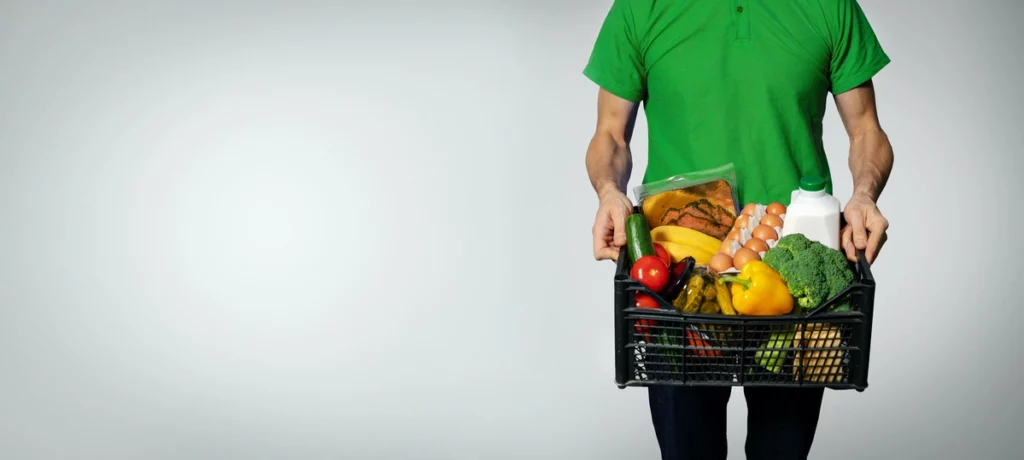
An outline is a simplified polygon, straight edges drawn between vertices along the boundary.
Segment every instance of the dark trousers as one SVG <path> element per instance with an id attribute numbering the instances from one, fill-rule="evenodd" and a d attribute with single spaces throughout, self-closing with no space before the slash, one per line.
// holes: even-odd
<path id="1" fill-rule="evenodd" d="M 727 458 L 726 411 L 732 387 L 653 386 L 648 388 L 652 419 L 663 460 L 722 460 Z M 747 460 L 806 460 L 809 453 L 816 430 L 824 389 L 765 387 L 743 387 L 748 410 L 747 431 L 745 450 Z"/>

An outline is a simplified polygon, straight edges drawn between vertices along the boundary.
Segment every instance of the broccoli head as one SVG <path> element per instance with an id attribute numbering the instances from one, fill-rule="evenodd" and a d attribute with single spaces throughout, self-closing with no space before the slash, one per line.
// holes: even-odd
<path id="1" fill-rule="evenodd" d="M 829 289 L 828 298 L 832 298 L 838 295 L 848 288 L 854 282 L 854 275 L 845 256 L 841 251 L 835 250 L 820 244 L 816 244 L 811 248 L 819 253 L 822 261 L 821 269 L 825 274 Z"/>
<path id="2" fill-rule="evenodd" d="M 801 234 L 790 234 L 779 239 L 776 245 L 765 254 L 763 261 L 779 273 L 786 282 L 790 292 L 802 310 L 809 310 L 841 293 L 853 282 L 854 276 L 848 265 L 844 254 L 807 238 Z M 848 302 L 844 302 L 845 308 L 849 308 Z"/>
<path id="3" fill-rule="evenodd" d="M 815 243 L 802 234 L 794 233 L 781 237 L 777 242 L 776 247 L 787 249 L 792 252 L 802 251 L 810 248 Z"/>
<path id="4" fill-rule="evenodd" d="M 818 305 L 828 297 L 829 289 L 825 273 L 821 268 L 822 261 L 819 252 L 809 249 L 795 252 L 791 263 L 783 267 L 779 272 L 787 283 L 790 291 L 801 308 L 810 309 Z"/>
<path id="5" fill-rule="evenodd" d="M 777 246 L 768 250 L 765 254 L 763 261 L 765 263 L 778 272 L 781 267 L 789 264 L 793 259 L 793 252 L 787 248 Z"/>

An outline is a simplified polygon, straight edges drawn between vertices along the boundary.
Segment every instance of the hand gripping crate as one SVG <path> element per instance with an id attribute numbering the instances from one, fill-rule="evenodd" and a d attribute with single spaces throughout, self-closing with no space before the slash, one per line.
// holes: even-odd
<path id="1" fill-rule="evenodd" d="M 824 387 L 862 391 L 867 388 L 875 283 L 863 253 L 859 254 L 857 263 L 851 264 L 856 280 L 847 290 L 808 313 L 769 317 L 696 314 L 681 313 L 670 304 L 671 300 L 657 297 L 660 309 L 636 308 L 635 293 L 653 293 L 630 276 L 631 265 L 626 248 L 621 248 L 615 273 L 615 379 L 618 387 L 663 385 Z M 841 299 L 849 299 L 852 308 L 847 312 L 830 312 L 828 307 Z"/>

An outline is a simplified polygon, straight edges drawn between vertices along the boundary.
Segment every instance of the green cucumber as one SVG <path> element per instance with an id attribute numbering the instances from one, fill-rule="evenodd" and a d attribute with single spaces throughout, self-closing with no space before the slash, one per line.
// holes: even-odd
<path id="1" fill-rule="evenodd" d="M 640 257 L 652 255 L 656 254 L 651 238 L 651 232 L 645 217 L 639 213 L 632 213 L 626 218 L 625 229 L 628 251 L 631 262 L 636 262 Z"/>

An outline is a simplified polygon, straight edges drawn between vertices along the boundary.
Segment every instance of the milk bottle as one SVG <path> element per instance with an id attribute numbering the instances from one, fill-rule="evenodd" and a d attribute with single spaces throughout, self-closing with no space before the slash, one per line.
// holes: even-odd
<path id="1" fill-rule="evenodd" d="M 786 209 L 786 214 L 783 221 L 782 236 L 797 233 L 802 234 L 812 241 L 817 241 L 826 246 L 838 250 L 840 242 L 840 201 L 825 191 L 825 181 L 822 177 L 810 176 L 801 178 L 799 189 L 792 192 L 790 205 Z"/>

